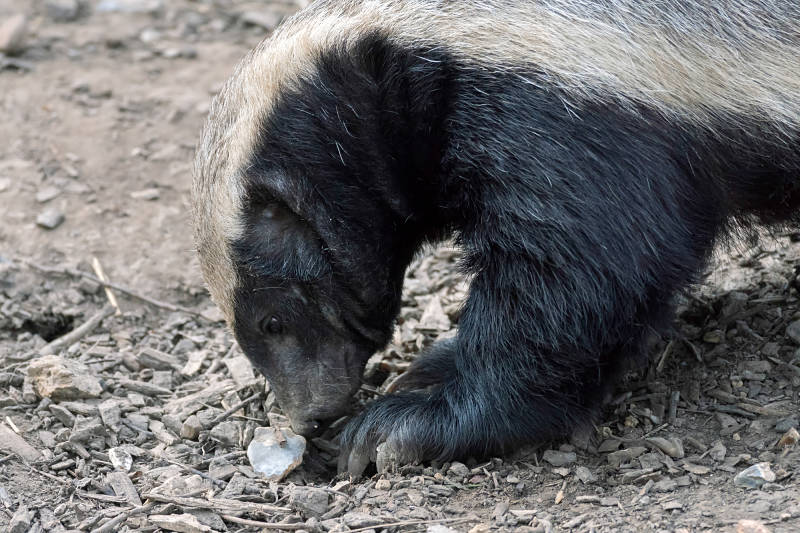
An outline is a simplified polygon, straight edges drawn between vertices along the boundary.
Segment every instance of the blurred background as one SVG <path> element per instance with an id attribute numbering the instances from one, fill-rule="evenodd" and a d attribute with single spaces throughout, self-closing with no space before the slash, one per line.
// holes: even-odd
<path id="1" fill-rule="evenodd" d="M 213 96 L 241 56 L 306 1 L 285 0 L 260 2 L 229 0 L 0 0 L 0 243 L 0 255 L 14 254 L 52 265 L 72 265 L 96 256 L 111 279 L 159 297 L 182 298 L 196 293 L 201 284 L 194 256 L 188 214 L 193 148 Z"/>

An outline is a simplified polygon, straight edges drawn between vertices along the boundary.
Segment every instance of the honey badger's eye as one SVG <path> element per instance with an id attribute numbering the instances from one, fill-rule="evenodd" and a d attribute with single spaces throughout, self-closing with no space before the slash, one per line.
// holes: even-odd
<path id="1" fill-rule="evenodd" d="M 272 316 L 263 319 L 260 323 L 260 329 L 263 334 L 268 335 L 275 335 L 279 334 L 283 332 L 283 327 L 280 320 L 276 316 Z"/>

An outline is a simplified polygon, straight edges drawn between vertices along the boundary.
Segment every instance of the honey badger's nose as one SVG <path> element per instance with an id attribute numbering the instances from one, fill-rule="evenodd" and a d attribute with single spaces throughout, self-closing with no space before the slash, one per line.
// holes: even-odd
<path id="1" fill-rule="evenodd" d="M 317 420 L 309 419 L 298 419 L 290 418 L 292 430 L 297 434 L 307 437 L 313 437 L 319 434 L 322 426 Z"/>

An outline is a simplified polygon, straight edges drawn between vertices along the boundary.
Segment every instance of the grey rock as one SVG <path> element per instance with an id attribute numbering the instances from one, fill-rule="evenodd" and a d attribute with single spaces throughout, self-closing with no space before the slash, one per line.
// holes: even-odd
<path id="1" fill-rule="evenodd" d="M 787 336 L 797 344 L 800 344 L 800 320 L 797 320 L 790 323 L 786 328 L 785 332 Z"/>
<path id="2" fill-rule="evenodd" d="M 775 429 L 777 432 L 784 433 L 794 427 L 800 427 L 800 419 L 796 416 L 792 415 L 792 416 L 787 417 L 780 420 L 775 424 Z"/>
<path id="3" fill-rule="evenodd" d="M 43 187 L 37 191 L 35 199 L 39 203 L 45 203 L 50 201 L 56 198 L 61 194 L 61 190 L 56 187 Z"/>
<path id="4" fill-rule="evenodd" d="M 772 471 L 769 463 L 763 462 L 754 465 L 738 473 L 734 479 L 734 485 L 740 487 L 752 489 L 759 488 L 766 483 L 775 481 L 776 477 Z"/>
<path id="5" fill-rule="evenodd" d="M 709 456 L 714 460 L 718 462 L 722 462 L 725 458 L 727 451 L 726 447 L 724 445 L 721 441 L 716 441 L 709 450 Z"/>
<path id="6" fill-rule="evenodd" d="M 196 517 L 200 523 L 211 528 L 213 531 L 224 531 L 228 529 L 221 517 L 217 514 L 208 510 L 198 509 L 186 509 L 186 512 Z"/>
<path id="7" fill-rule="evenodd" d="M 12 55 L 21 52 L 23 47 L 23 43 L 27 32 L 27 20 L 24 14 L 16 14 L 0 22 L 0 53 Z"/>
<path id="8" fill-rule="evenodd" d="M 81 14 L 81 3 L 77 0 L 47 0 L 45 3 L 45 9 L 48 16 L 53 20 L 57 22 L 70 22 L 78 19 Z"/>
<path id="9" fill-rule="evenodd" d="M 653 490 L 657 492 L 671 492 L 675 490 L 678 485 L 676 481 L 671 478 L 665 478 L 653 484 Z"/>
<path id="10" fill-rule="evenodd" d="M 182 438 L 190 440 L 197 440 L 199 433 L 203 430 L 203 426 L 199 418 L 195 415 L 190 415 L 183 423 L 179 433 Z"/>
<path id="11" fill-rule="evenodd" d="M 201 523 L 197 517 L 187 512 L 182 514 L 158 515 L 154 514 L 149 516 L 148 520 L 157 527 L 167 531 L 176 531 L 186 533 L 202 533 L 211 532 L 212 528 Z"/>
<path id="12" fill-rule="evenodd" d="M 352 511 L 343 515 L 344 522 L 349 528 L 354 529 L 369 527 L 382 523 L 382 521 L 379 517 L 373 516 L 362 512 Z"/>
<path id="13" fill-rule="evenodd" d="M 69 410 L 62 406 L 57 404 L 52 404 L 47 407 L 55 418 L 59 420 L 65 427 L 71 427 L 74 425 L 75 417 Z"/>
<path id="14" fill-rule="evenodd" d="M 151 14 L 155 14 L 161 11 L 164 6 L 163 0 L 103 0 L 94 8 L 98 12 L 136 13 Z"/>
<path id="15" fill-rule="evenodd" d="M 65 216 L 61 211 L 54 209 L 47 209 L 38 214 L 36 220 L 36 224 L 45 229 L 51 230 L 56 228 L 64 222 Z"/>
<path id="16" fill-rule="evenodd" d="M 121 412 L 120 401 L 115 399 L 108 399 L 98 405 L 98 410 L 103 423 L 110 429 L 114 430 L 119 427 L 122 413 Z"/>
<path id="17" fill-rule="evenodd" d="M 55 401 L 98 397 L 102 392 L 102 387 L 100 383 L 87 366 L 79 362 L 53 355 L 49 355 L 38 358 L 31 363 L 28 370 L 28 377 L 31 381 L 37 394 L 43 398 L 49 398 Z"/>
<path id="18" fill-rule="evenodd" d="M 158 440 L 169 446 L 176 444 L 180 442 L 180 438 L 167 429 L 164 423 L 159 420 L 151 420 L 148 427 Z"/>
<path id="19" fill-rule="evenodd" d="M 33 512 L 28 510 L 27 506 L 21 505 L 19 507 L 12 517 L 8 527 L 8 533 L 26 533 L 30 530 L 32 521 L 34 516 Z"/>
<path id="20" fill-rule="evenodd" d="M 450 466 L 447 472 L 448 475 L 460 479 L 462 479 L 470 474 L 470 471 L 468 467 L 462 463 L 458 462 L 453 462 Z"/>
<path id="21" fill-rule="evenodd" d="M 595 482 L 597 480 L 597 476 L 588 468 L 584 466 L 579 466 L 575 468 L 575 475 L 583 484 L 587 484 Z"/>
<path id="22" fill-rule="evenodd" d="M 608 454 L 607 459 L 610 465 L 617 468 L 622 464 L 631 461 L 646 452 L 646 448 L 642 447 L 631 447 Z"/>
<path id="23" fill-rule="evenodd" d="M 243 355 L 230 358 L 223 361 L 238 388 L 242 388 L 249 385 L 252 385 L 256 378 L 256 377 L 249 359 Z"/>
<path id="24" fill-rule="evenodd" d="M 324 490 L 312 487 L 304 486 L 292 486 L 290 492 L 290 498 L 289 502 L 292 507 L 307 517 L 321 517 L 328 509 L 328 493 Z"/>
<path id="25" fill-rule="evenodd" d="M 238 446 L 239 442 L 241 426 L 237 421 L 224 421 L 214 426 L 211 430 L 210 437 L 224 445 L 233 447 L 234 446 Z"/>
<path id="26" fill-rule="evenodd" d="M 98 436 L 102 436 L 106 435 L 104 425 L 99 417 L 93 417 L 89 418 L 79 417 L 76 420 L 71 432 L 69 439 L 70 442 L 77 442 L 79 443 L 86 442 Z"/>
<path id="27" fill-rule="evenodd" d="M 684 457 L 685 453 L 682 443 L 678 438 L 672 438 L 668 439 L 660 437 L 653 437 L 645 440 L 647 443 L 659 449 L 670 457 L 679 459 Z"/>
<path id="28" fill-rule="evenodd" d="M 130 197 L 133 199 L 138 200 L 152 201 L 160 199 L 160 190 L 157 188 L 148 188 L 130 193 Z"/>
<path id="29" fill-rule="evenodd" d="M 556 467 L 566 466 L 575 462 L 577 458 L 576 452 L 566 452 L 554 450 L 546 450 L 543 454 L 543 460 Z"/>

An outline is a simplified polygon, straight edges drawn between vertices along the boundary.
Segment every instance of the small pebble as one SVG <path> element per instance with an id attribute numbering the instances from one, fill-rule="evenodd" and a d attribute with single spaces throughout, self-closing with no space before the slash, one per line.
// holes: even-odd
<path id="1" fill-rule="evenodd" d="M 158 188 L 149 188 L 130 193 L 130 197 L 133 199 L 138 200 L 152 201 L 160 199 L 160 192 Z"/>
<path id="2" fill-rule="evenodd" d="M 81 10 L 81 6 L 78 0 L 47 0 L 45 3 L 45 8 L 48 16 L 53 20 L 57 22 L 70 22 L 75 20 L 80 16 Z"/>
<path id="3" fill-rule="evenodd" d="M 742 519 L 737 522 L 736 533 L 770 533 L 770 530 L 762 523 L 756 520 Z"/>
<path id="4" fill-rule="evenodd" d="M 45 229 L 51 230 L 56 228 L 64 222 L 65 218 L 64 214 L 58 210 L 48 209 L 39 214 L 36 219 L 36 224 Z"/>
<path id="5" fill-rule="evenodd" d="M 111 462 L 114 467 L 128 473 L 133 465 L 133 457 L 125 450 L 118 447 L 108 449 L 108 454 Z"/>
<path id="6" fill-rule="evenodd" d="M 584 466 L 579 466 L 575 468 L 575 475 L 583 484 L 587 484 L 595 482 L 597 480 L 597 476 L 588 468 Z"/>
<path id="7" fill-rule="evenodd" d="M 21 52 L 27 29 L 27 20 L 24 14 L 16 14 L 4 20 L 0 21 L 0 52 L 11 55 Z"/>
<path id="8" fill-rule="evenodd" d="M 734 479 L 734 485 L 739 487 L 752 489 L 759 488 L 767 482 L 774 482 L 776 478 L 770 467 L 769 463 L 763 462 L 752 466 L 738 473 Z"/>
<path id="9" fill-rule="evenodd" d="M 573 452 L 567 452 L 552 450 L 546 450 L 543 454 L 542 459 L 547 462 L 556 467 L 559 467 L 569 465 L 575 462 L 578 456 Z"/>
<path id="10" fill-rule="evenodd" d="M 795 427 L 788 429 L 778 442 L 778 447 L 784 447 L 791 446 L 797 443 L 800 439 L 800 435 Z"/>
<path id="11" fill-rule="evenodd" d="M 448 475 L 459 479 L 459 480 L 466 477 L 471 473 L 468 467 L 462 463 L 458 462 L 452 462 L 447 472 Z"/>
<path id="12" fill-rule="evenodd" d="M 797 320 L 790 323 L 786 328 L 785 332 L 787 336 L 797 344 L 800 344 L 800 320 Z"/>

